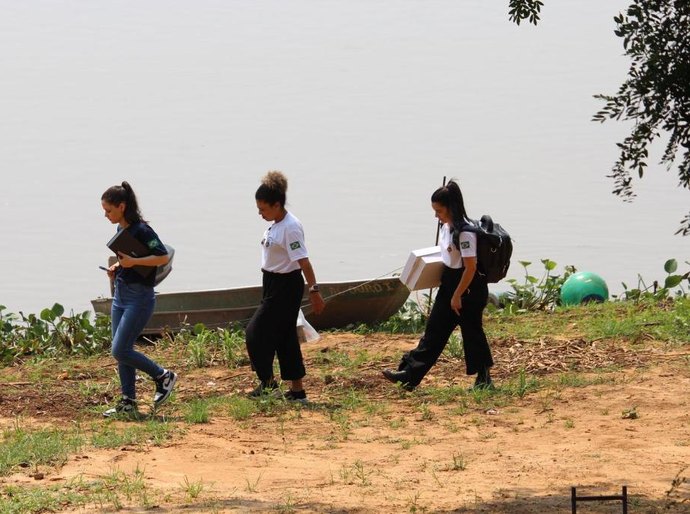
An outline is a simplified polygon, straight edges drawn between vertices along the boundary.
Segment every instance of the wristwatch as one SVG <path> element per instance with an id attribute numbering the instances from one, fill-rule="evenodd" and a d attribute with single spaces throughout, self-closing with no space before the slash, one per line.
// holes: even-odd
<path id="1" fill-rule="evenodd" d="M 309 293 L 319 292 L 319 285 L 317 284 L 313 284 L 315 285 L 310 286 L 308 290 Z"/>

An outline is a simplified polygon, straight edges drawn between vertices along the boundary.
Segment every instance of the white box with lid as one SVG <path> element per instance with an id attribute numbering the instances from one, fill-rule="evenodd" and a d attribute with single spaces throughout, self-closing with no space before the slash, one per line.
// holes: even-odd
<path id="1" fill-rule="evenodd" d="M 412 291 L 437 287 L 440 285 L 443 268 L 443 262 L 441 256 L 441 250 L 439 246 L 417 249 L 411 252 L 406 264 L 399 279 Z"/>

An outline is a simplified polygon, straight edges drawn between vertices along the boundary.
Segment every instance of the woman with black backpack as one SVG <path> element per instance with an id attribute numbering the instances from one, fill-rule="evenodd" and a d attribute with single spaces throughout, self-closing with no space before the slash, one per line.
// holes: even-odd
<path id="1" fill-rule="evenodd" d="M 436 216 L 441 224 L 440 237 L 441 254 L 444 265 L 441 281 L 424 333 L 416 348 L 404 354 L 397 370 L 386 369 L 382 373 L 387 380 L 401 384 L 407 390 L 413 390 L 435 363 L 445 347 L 454 329 L 459 325 L 462 336 L 467 375 L 477 375 L 474 388 L 480 389 L 493 387 L 489 370 L 494 363 L 482 323 L 483 312 L 488 300 L 487 278 L 477 271 L 477 233 L 464 229 L 470 222 L 465 209 L 462 193 L 457 183 L 451 180 L 448 184 L 436 190 L 431 197 L 431 204 Z"/>

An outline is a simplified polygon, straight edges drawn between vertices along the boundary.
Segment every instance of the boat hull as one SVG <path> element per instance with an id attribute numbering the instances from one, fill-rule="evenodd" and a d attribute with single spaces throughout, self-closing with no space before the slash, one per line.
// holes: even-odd
<path id="1" fill-rule="evenodd" d="M 160 293 L 156 293 L 156 306 L 152 317 L 142 333 L 153 334 L 178 331 L 187 326 L 203 323 L 207 328 L 226 327 L 234 323 L 246 324 L 261 303 L 262 286 L 251 286 L 242 288 Z M 317 330 L 343 328 L 349 325 L 363 323 L 371 324 L 384 321 L 397 312 L 409 297 L 409 289 L 396 278 L 383 278 L 381 279 L 325 283 L 320 284 L 321 293 L 326 301 L 326 307 L 319 316 L 312 312 L 306 288 L 302 303 L 302 309 L 308 322 Z M 98 298 L 91 301 L 95 313 L 109 315 L 113 298 Z"/>

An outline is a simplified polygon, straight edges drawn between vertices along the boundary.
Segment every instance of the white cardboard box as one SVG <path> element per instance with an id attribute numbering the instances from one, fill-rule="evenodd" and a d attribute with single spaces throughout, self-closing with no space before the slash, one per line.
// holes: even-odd
<path id="1" fill-rule="evenodd" d="M 412 291 L 440 286 L 443 269 L 443 264 L 441 256 L 440 246 L 436 246 L 412 251 L 399 279 Z"/>

